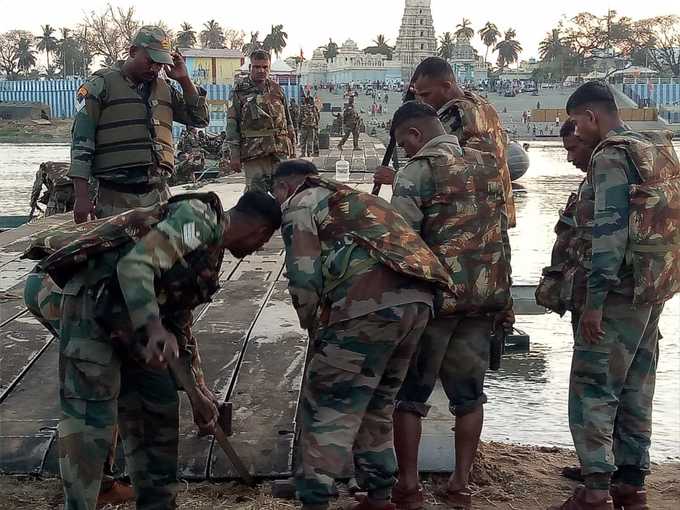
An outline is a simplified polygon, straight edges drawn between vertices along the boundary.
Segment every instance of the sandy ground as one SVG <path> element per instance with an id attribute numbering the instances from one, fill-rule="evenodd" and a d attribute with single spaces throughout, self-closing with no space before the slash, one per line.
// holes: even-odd
<path id="1" fill-rule="evenodd" d="M 482 445 L 472 476 L 475 494 L 474 508 L 480 510 L 543 510 L 565 499 L 576 484 L 561 477 L 559 472 L 563 466 L 574 465 L 576 461 L 573 452 L 552 448 L 518 446 L 496 443 L 487 443 Z M 270 495 L 270 486 L 267 481 L 253 490 L 233 482 L 219 483 L 182 484 L 179 499 L 179 509 L 214 510 L 292 510 L 300 507 L 296 502 L 272 499 Z M 60 482 L 56 479 L 38 479 L 25 476 L 21 477 L 3 476 L 0 480 L 0 509 L 34 510 L 63 509 Z M 677 510 L 680 506 L 680 463 L 653 464 L 652 473 L 648 479 L 650 508 L 656 510 Z M 425 484 L 429 510 L 447 508 L 437 500 L 433 493 L 446 482 L 446 476 L 434 476 L 426 479 Z M 345 489 L 341 487 L 342 497 L 334 504 L 333 509 L 342 509 L 352 502 Z M 115 510 L 132 510 L 134 505 L 115 506 Z"/>
<path id="2" fill-rule="evenodd" d="M 70 142 L 70 131 L 72 124 L 72 119 L 59 120 L 55 119 L 48 124 L 37 124 L 31 121 L 12 121 L 0 120 L 0 142 L 7 143 L 55 143 L 57 142 L 66 143 Z"/>

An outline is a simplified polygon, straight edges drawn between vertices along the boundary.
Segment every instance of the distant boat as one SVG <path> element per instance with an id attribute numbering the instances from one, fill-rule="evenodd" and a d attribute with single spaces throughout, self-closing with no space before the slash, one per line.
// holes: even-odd
<path id="1" fill-rule="evenodd" d="M 507 157 L 511 180 L 514 181 L 520 178 L 528 171 L 530 164 L 530 159 L 526 150 L 516 141 L 511 141 L 508 147 Z"/>

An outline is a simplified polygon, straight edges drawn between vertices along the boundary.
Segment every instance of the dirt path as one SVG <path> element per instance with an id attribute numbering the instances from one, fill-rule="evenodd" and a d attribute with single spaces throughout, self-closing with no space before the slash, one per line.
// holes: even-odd
<path id="1" fill-rule="evenodd" d="M 70 131 L 72 124 L 72 119 L 56 119 L 47 124 L 35 123 L 31 121 L 10 121 L 0 120 L 0 143 L 70 143 Z"/>
<path id="2" fill-rule="evenodd" d="M 573 452 L 552 448 L 544 448 L 488 443 L 482 446 L 473 474 L 476 510 L 544 510 L 566 498 L 576 484 L 561 477 L 559 472 L 563 466 L 574 465 L 576 461 Z M 267 482 L 254 489 L 246 488 L 234 482 L 218 483 L 184 484 L 180 491 L 179 508 L 185 510 L 288 510 L 300 508 L 295 502 L 275 500 L 270 497 L 270 487 Z M 0 509 L 31 510 L 59 509 L 63 507 L 60 482 L 56 479 L 39 480 L 28 477 L 2 476 L 0 480 Z M 677 510 L 680 506 L 680 463 L 654 464 L 648 483 L 651 510 Z M 445 509 L 444 505 L 439 504 L 432 493 L 447 480 L 443 475 L 426 479 L 425 486 L 428 502 L 428 510 Z M 334 505 L 333 510 L 344 508 L 352 500 L 345 495 Z M 115 510 L 132 510 L 135 505 L 118 506 Z"/>

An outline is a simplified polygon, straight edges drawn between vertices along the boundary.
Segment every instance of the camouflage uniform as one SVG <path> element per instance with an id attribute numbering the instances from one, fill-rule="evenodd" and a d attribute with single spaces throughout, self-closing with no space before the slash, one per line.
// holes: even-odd
<path id="1" fill-rule="evenodd" d="M 246 190 L 270 192 L 273 172 L 278 162 L 294 156 L 295 151 L 288 133 L 294 128 L 286 98 L 280 86 L 270 79 L 267 80 L 262 91 L 248 76 L 236 84 L 232 92 L 231 103 L 228 114 L 225 144 L 230 152 L 232 160 L 240 160 L 246 177 Z"/>
<path id="2" fill-rule="evenodd" d="M 353 143 L 354 149 L 359 149 L 358 142 L 360 131 L 361 118 L 352 105 L 348 105 L 345 109 L 342 116 L 342 121 L 344 128 L 344 135 L 338 146 L 341 148 L 348 139 L 351 133 L 353 139 Z"/>
<path id="3" fill-rule="evenodd" d="M 94 510 L 101 482 L 103 466 L 111 445 L 113 428 L 117 421 L 123 439 L 128 473 L 131 477 L 139 509 L 176 508 L 179 401 L 175 382 L 168 369 L 154 369 L 140 361 L 139 352 L 145 325 L 154 318 L 162 318 L 165 326 L 177 336 L 182 363 L 198 382 L 202 382 L 195 342 L 189 328 L 191 321 L 190 307 L 169 311 L 168 304 L 177 298 L 173 292 L 155 289 L 155 283 L 176 279 L 177 268 L 186 264 L 199 272 L 201 267 L 193 267 L 193 256 L 205 248 L 221 250 L 222 226 L 217 214 L 210 206 L 199 200 L 181 200 L 170 204 L 158 223 L 140 231 L 133 229 L 129 233 L 149 232 L 137 241 L 125 241 L 110 250 L 88 258 L 86 264 L 63 284 L 63 290 L 54 282 L 67 277 L 48 268 L 54 279 L 43 272 L 30 274 L 25 291 L 25 300 L 28 307 L 60 340 L 59 380 L 62 415 L 59 425 L 60 469 L 65 491 L 65 510 Z M 49 267 L 49 260 L 58 260 L 65 249 L 67 259 L 72 258 L 71 243 L 41 262 L 38 267 Z M 78 227 L 89 231 L 104 224 L 100 221 L 94 224 L 84 224 Z M 80 246 L 88 246 L 87 237 L 83 237 Z M 148 217 L 151 210 L 143 210 L 138 213 Z M 53 237 L 59 243 L 59 231 Z M 119 221 L 120 215 L 109 221 Z"/>
<path id="4" fill-rule="evenodd" d="M 494 314 L 508 307 L 510 301 L 509 282 L 509 264 L 504 255 L 501 233 L 503 194 L 499 170 L 492 155 L 488 157 L 490 166 L 473 166 L 469 163 L 475 155 L 473 149 L 467 149 L 466 161 L 456 138 L 450 134 L 431 139 L 396 175 L 393 188 L 392 204 L 422 237 L 453 277 L 455 295 L 443 295 L 437 317 L 430 322 L 422 338 L 419 352 L 412 365 L 397 398 L 397 409 L 425 417 L 430 409 L 426 404 L 439 377 L 450 402 L 450 411 L 458 417 L 467 414 L 487 402 L 482 386 L 489 363 L 490 340 L 494 327 Z"/>
<path id="5" fill-rule="evenodd" d="M 303 390 L 301 409 L 301 462 L 296 472 L 298 495 L 305 505 L 325 505 L 335 492 L 334 479 L 341 475 L 352 451 L 357 477 L 373 498 L 389 499 L 396 469 L 392 440 L 392 403 L 432 310 L 432 289 L 426 284 L 437 282 L 449 288 L 450 281 L 445 271 L 420 239 L 390 207 L 380 199 L 319 178 L 309 178 L 284 205 L 282 233 L 286 247 L 286 265 L 290 293 L 302 327 L 314 330 L 318 324 L 318 335 L 312 339 L 311 354 Z M 399 242 L 409 245 L 408 253 Z"/>
<path id="6" fill-rule="evenodd" d="M 318 156 L 318 131 L 320 116 L 318 109 L 312 104 L 306 104 L 302 107 L 300 121 L 300 134 L 301 156 L 304 157 L 313 155 Z"/>
<path id="7" fill-rule="evenodd" d="M 301 111 L 303 107 L 302 103 L 299 105 L 293 101 L 295 100 L 292 98 L 289 108 L 290 115 L 292 124 L 294 128 L 297 132 L 301 124 L 300 120 L 301 118 Z"/>
<path id="8" fill-rule="evenodd" d="M 209 114 L 203 89 L 194 97 L 185 97 L 167 82 L 159 78 L 152 82 L 137 84 L 122 74 L 122 61 L 110 68 L 102 69 L 80 87 L 77 94 L 76 109 L 72 132 L 70 177 L 88 179 L 93 176 L 100 180 L 96 206 L 97 217 L 108 217 L 132 208 L 150 206 L 168 199 L 169 193 L 166 181 L 174 168 L 174 145 L 172 141 L 172 123 L 177 122 L 192 127 L 206 127 L 209 122 Z M 161 51 L 169 41 L 160 40 L 160 30 L 143 27 L 135 38 L 135 45 L 146 47 L 148 51 Z"/>
<path id="9" fill-rule="evenodd" d="M 172 186 L 194 182 L 194 172 L 202 172 L 205 168 L 205 162 L 203 152 L 199 150 L 199 152 L 188 153 L 187 158 L 181 161 L 176 164 L 175 170 L 168 183 Z"/>
<path id="10" fill-rule="evenodd" d="M 72 210 L 74 202 L 74 193 L 73 184 L 67 176 L 69 169 L 69 164 L 64 162 L 55 162 L 49 161 L 41 164 L 35 178 L 31 194 L 30 205 L 32 209 L 37 207 L 38 200 L 46 204 L 45 216 L 50 216 L 55 214 L 64 213 Z M 41 199 L 40 195 L 44 185 L 47 190 Z"/>
<path id="11" fill-rule="evenodd" d="M 631 248 L 629 236 L 630 190 L 640 179 L 626 152 L 619 147 L 609 146 L 593 153 L 586 183 L 581 188 L 580 195 L 592 193 L 594 197 L 594 211 L 592 219 L 592 259 L 587 281 L 586 310 L 602 310 L 604 337 L 595 344 L 588 344 L 577 330 L 572 361 L 569 394 L 569 421 L 574 443 L 588 486 L 595 489 L 608 488 L 603 479 L 618 469 L 638 471 L 641 481 L 649 467 L 649 449 L 651 438 L 652 408 L 658 352 L 658 322 L 664 304 L 633 304 L 635 282 L 632 265 L 628 254 Z M 609 133 L 605 139 L 625 133 L 624 128 Z"/>

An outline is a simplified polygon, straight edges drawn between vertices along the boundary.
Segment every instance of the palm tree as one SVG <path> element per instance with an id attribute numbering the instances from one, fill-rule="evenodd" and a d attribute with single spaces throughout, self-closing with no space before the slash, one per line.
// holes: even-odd
<path id="1" fill-rule="evenodd" d="M 201 43 L 204 48 L 222 48 L 224 45 L 225 39 L 222 27 L 213 19 L 212 19 L 205 23 L 204 24 L 204 30 L 200 34 L 200 39 Z"/>
<path id="2" fill-rule="evenodd" d="M 180 30 L 177 34 L 176 39 L 176 46 L 183 48 L 193 48 L 197 41 L 196 33 L 193 29 L 192 25 L 184 21 L 181 26 Z"/>
<path id="3" fill-rule="evenodd" d="M 36 53 L 33 49 L 33 41 L 27 37 L 22 37 L 18 43 L 16 53 L 18 58 L 17 61 L 17 66 L 19 70 L 28 73 L 28 71 L 36 65 Z"/>
<path id="4" fill-rule="evenodd" d="M 287 43 L 288 34 L 283 31 L 283 25 L 279 24 L 280 25 L 272 25 L 270 34 L 266 36 L 263 42 L 263 47 L 268 51 L 273 51 L 278 58 L 283 49 L 286 47 Z"/>
<path id="5" fill-rule="evenodd" d="M 338 46 L 333 40 L 329 38 L 329 42 L 324 48 L 324 56 L 327 61 L 331 60 L 337 57 L 338 53 Z"/>
<path id="6" fill-rule="evenodd" d="M 470 26 L 471 22 L 468 18 L 463 18 L 462 23 L 456 26 L 457 29 L 454 33 L 455 37 L 458 38 L 471 39 L 474 35 L 474 30 Z"/>
<path id="7" fill-rule="evenodd" d="M 546 33 L 546 38 L 539 43 L 539 52 L 541 59 L 547 62 L 551 62 L 561 57 L 565 49 L 561 36 L 560 29 L 553 29 L 550 33 Z"/>
<path id="8" fill-rule="evenodd" d="M 518 61 L 519 54 L 522 50 L 522 47 L 520 43 L 514 39 L 516 35 L 516 31 L 511 28 L 506 31 L 504 39 L 502 40 L 496 45 L 495 50 L 499 52 L 498 61 L 498 65 L 501 69 L 513 63 Z"/>
<path id="9" fill-rule="evenodd" d="M 388 60 L 392 60 L 394 48 L 395 47 L 391 46 L 386 38 L 383 34 L 379 34 L 375 40 L 373 41 L 377 49 L 378 53 L 386 55 Z"/>
<path id="10" fill-rule="evenodd" d="M 44 33 L 36 38 L 37 42 L 37 50 L 46 52 L 47 62 L 47 67 L 48 73 L 50 70 L 50 53 L 57 50 L 57 39 L 53 36 L 55 29 L 48 24 L 40 27 Z"/>
<path id="11" fill-rule="evenodd" d="M 484 27 L 480 29 L 478 33 L 484 45 L 486 46 L 485 61 L 486 63 L 488 60 L 488 54 L 490 47 L 495 46 L 498 41 L 499 37 L 502 35 L 498 28 L 495 24 L 491 22 L 487 22 Z"/>
<path id="12" fill-rule="evenodd" d="M 451 32 L 445 32 L 440 41 L 440 45 L 438 49 L 438 53 L 440 57 L 447 60 L 452 58 L 455 45 L 455 43 L 453 40 Z"/>
<path id="13" fill-rule="evenodd" d="M 252 52 L 263 47 L 263 43 L 259 41 L 259 31 L 251 32 L 251 38 L 249 42 L 243 45 L 242 52 L 245 56 L 249 57 Z"/>

